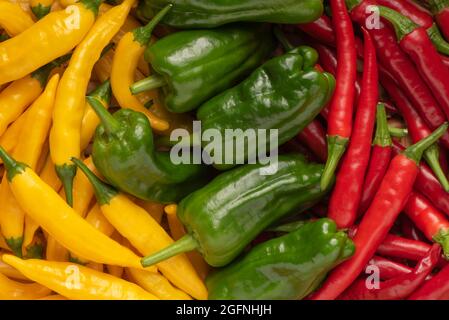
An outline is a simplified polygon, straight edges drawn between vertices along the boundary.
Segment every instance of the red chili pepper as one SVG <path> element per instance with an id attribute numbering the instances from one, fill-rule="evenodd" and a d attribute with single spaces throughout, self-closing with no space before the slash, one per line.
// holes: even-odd
<path id="1" fill-rule="evenodd" d="M 434 47 L 425 29 L 421 27 L 417 27 L 411 20 L 395 11 L 385 7 L 379 6 L 381 16 L 385 18 L 392 23 L 397 33 L 400 46 L 411 58 L 414 62 L 423 78 L 429 87 L 448 118 L 449 118 L 449 69 L 445 67 L 438 53 Z"/>
<path id="2" fill-rule="evenodd" d="M 401 215 L 400 218 L 400 228 L 402 236 L 409 239 L 426 242 L 428 241 L 426 237 L 422 233 L 419 229 L 417 229 L 414 223 L 405 215 Z"/>
<path id="3" fill-rule="evenodd" d="M 326 134 L 325 130 L 321 124 L 316 118 L 311 123 L 302 130 L 298 135 L 298 140 L 309 148 L 313 153 L 321 162 L 325 162 L 327 158 L 327 153 Z"/>
<path id="4" fill-rule="evenodd" d="M 449 263 L 440 271 L 429 280 L 423 284 L 424 285 L 414 292 L 409 298 L 409 300 L 445 300 L 448 298 L 449 288 Z"/>
<path id="5" fill-rule="evenodd" d="M 424 81 L 421 77 L 414 64 L 408 56 L 402 51 L 397 42 L 394 32 L 386 25 L 381 21 L 379 28 L 374 28 L 369 31 L 374 40 L 377 51 L 378 60 L 391 74 L 400 87 L 411 101 L 416 110 L 420 113 L 422 117 L 433 130 L 446 121 L 446 117 Z M 363 0 L 365 1 L 354 0 L 358 5 L 351 7 L 351 18 L 360 25 L 364 26 L 371 12 L 367 8 L 368 6 L 377 4 L 375 0 Z M 449 133 L 446 133 L 440 141 L 449 149 Z"/>
<path id="6" fill-rule="evenodd" d="M 406 201 L 412 190 L 418 171 L 419 162 L 425 149 L 437 141 L 437 139 L 448 129 L 448 124 L 446 123 L 434 131 L 431 135 L 417 143 L 409 147 L 402 153 L 393 158 L 371 205 L 363 217 L 359 225 L 358 230 L 353 240 L 356 248 L 355 254 L 348 260 L 336 267 L 330 274 L 320 289 L 313 295 L 313 299 L 335 299 L 355 280 L 369 260 L 373 255 L 388 233 L 397 217 L 405 205 Z"/>
<path id="7" fill-rule="evenodd" d="M 390 79 L 388 75 L 382 75 L 381 80 L 382 85 L 386 90 L 390 97 L 395 103 L 396 106 L 401 113 L 406 123 L 413 142 L 416 142 L 428 136 L 432 132 L 416 110 L 413 107 L 403 92 L 401 92 L 392 79 Z M 437 143 L 426 150 L 424 156 L 426 161 L 432 169 L 445 190 L 449 192 L 449 182 L 445 174 L 440 165 L 439 158 L 440 160 L 440 153 Z"/>
<path id="8" fill-rule="evenodd" d="M 335 36 L 332 24 L 332 22 L 328 16 L 322 15 L 320 18 L 312 22 L 304 24 L 299 24 L 297 27 L 312 38 L 317 40 L 322 43 L 333 46 L 335 43 Z"/>
<path id="9" fill-rule="evenodd" d="M 418 261 L 423 258 L 430 248 L 432 246 L 427 243 L 421 241 L 410 239 L 404 238 L 396 235 L 388 234 L 376 251 L 379 255 L 409 260 L 414 261 Z"/>
<path id="10" fill-rule="evenodd" d="M 353 285 L 340 296 L 339 299 L 346 300 L 397 300 L 406 298 L 411 294 L 424 282 L 426 278 L 432 271 L 439 259 L 441 249 L 438 245 L 434 245 L 424 258 L 420 261 L 411 273 L 404 274 L 395 278 L 379 283 L 379 288 L 367 288 L 367 284 L 365 279 L 356 281 Z"/>
<path id="11" fill-rule="evenodd" d="M 443 249 L 445 256 L 449 258 L 449 222 L 444 215 L 440 212 L 423 196 L 415 192 L 412 192 L 406 205 L 404 211 L 407 215 L 429 240 L 434 241 L 439 244 L 440 244 Z"/>
<path id="12" fill-rule="evenodd" d="M 332 12 L 334 29 L 336 36 L 338 64 L 336 77 L 337 79 L 336 87 L 329 111 L 327 136 L 328 144 L 328 156 L 325 167 L 321 177 L 321 189 L 324 190 L 329 186 L 339 161 L 344 153 L 352 131 L 352 125 L 353 107 L 355 96 L 356 66 L 356 57 L 354 33 L 351 21 L 344 0 L 330 0 Z"/>
<path id="13" fill-rule="evenodd" d="M 449 1 L 447 0 L 428 0 L 426 1 L 430 6 L 432 12 L 437 23 L 446 39 L 449 39 Z"/>
<path id="14" fill-rule="evenodd" d="M 405 274 L 412 273 L 413 269 L 405 265 L 385 258 L 380 256 L 374 256 L 368 263 L 367 267 L 370 266 L 374 266 L 378 268 L 380 279 L 385 280 L 392 279 Z"/>
<path id="15" fill-rule="evenodd" d="M 392 154 L 392 141 L 389 133 L 385 109 L 383 105 L 380 103 L 377 109 L 376 132 L 372 147 L 370 160 L 362 190 L 363 190 L 358 212 L 361 214 L 365 213 L 372 201 L 380 185 L 390 162 Z"/>
<path id="16" fill-rule="evenodd" d="M 368 31 L 362 28 L 364 39 L 364 68 L 361 94 L 358 103 L 354 126 L 348 149 L 338 172 L 335 186 L 330 199 L 329 210 L 329 218 L 333 219 L 339 228 L 347 228 L 353 224 L 357 216 L 357 212 L 361 197 L 365 174 L 369 162 L 376 111 L 376 107 L 378 99 L 378 78 L 376 56 L 374 45 Z"/>

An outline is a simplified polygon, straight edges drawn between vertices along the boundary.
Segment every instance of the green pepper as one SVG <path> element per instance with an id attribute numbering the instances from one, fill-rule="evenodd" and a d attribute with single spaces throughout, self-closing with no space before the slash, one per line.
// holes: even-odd
<path id="1" fill-rule="evenodd" d="M 170 159 L 170 153 L 155 150 L 152 131 L 148 118 L 144 114 L 128 109 L 122 109 L 111 115 L 95 97 L 88 96 L 87 100 L 95 111 L 101 120 L 95 134 L 92 153 L 93 162 L 98 170 L 113 186 L 138 198 L 163 203 L 170 203 L 178 201 L 191 192 L 201 187 L 208 182 L 209 170 L 204 165 L 188 164 L 174 164 Z"/>
<path id="2" fill-rule="evenodd" d="M 324 167 L 320 164 L 308 163 L 302 155 L 280 155 L 277 162 L 277 171 L 271 175 L 262 175 L 260 171 L 272 165 L 248 164 L 223 173 L 202 188 L 190 194 L 179 203 L 177 216 L 186 228 L 187 234 L 172 245 L 159 252 L 142 259 L 142 265 L 147 266 L 157 263 L 180 253 L 198 249 L 205 259 L 207 263 L 213 266 L 223 266 L 232 261 L 259 233 L 278 220 L 290 214 L 301 212 L 318 202 L 325 194 L 320 187 L 320 178 Z"/>
<path id="3" fill-rule="evenodd" d="M 142 19 L 147 20 L 154 16 L 157 12 L 171 2 L 174 6 L 174 10 L 164 18 L 163 22 L 168 25 L 177 28 L 184 28 L 188 29 L 201 28 L 213 28 L 228 23 L 241 21 L 250 22 L 265 22 L 285 24 L 294 24 L 311 22 L 319 18 L 323 12 L 323 0 L 197 0 L 193 1 L 179 0 L 145 0 L 140 2 L 138 9 L 138 14 Z"/>
<path id="4" fill-rule="evenodd" d="M 155 74 L 132 85 L 130 89 L 133 94 L 160 87 L 162 91 L 161 100 L 169 111 L 179 113 L 185 112 L 195 109 L 202 103 L 237 83 L 254 69 L 260 65 L 263 61 L 274 49 L 274 41 L 270 25 L 245 24 L 228 26 L 212 30 L 196 30 L 179 32 L 172 34 L 157 41 L 148 47 L 145 53 L 145 59 L 150 63 Z"/>
<path id="5" fill-rule="evenodd" d="M 252 248 L 248 254 L 224 268 L 218 270 L 207 278 L 206 282 L 209 293 L 209 299 L 222 300 L 254 300 L 258 299 L 277 300 L 291 300 L 304 298 L 316 289 L 330 270 L 354 253 L 355 248 L 353 243 L 344 232 L 336 230 L 336 224 L 332 220 L 326 218 L 306 223 L 298 229 L 280 237 L 266 241 Z"/>
<path id="6" fill-rule="evenodd" d="M 238 143 L 238 138 L 242 142 L 246 129 L 278 129 L 278 145 L 288 141 L 294 137 L 316 117 L 332 96 L 335 85 L 335 81 L 332 75 L 315 70 L 314 67 L 318 58 L 318 54 L 313 48 L 301 46 L 269 61 L 256 70 L 245 80 L 238 85 L 214 97 L 202 105 L 197 112 L 197 117 L 201 122 L 201 130 L 215 129 L 220 132 L 222 152 L 216 156 L 210 155 L 216 169 L 227 169 L 234 164 L 242 163 L 249 158 L 255 158 L 262 151 L 255 148 L 251 151 L 249 146 L 259 146 L 258 141 L 259 137 L 252 135 L 245 136 L 248 145 L 242 147 L 243 151 L 238 153 L 233 161 L 226 161 L 225 157 L 232 151 L 228 149 Z M 239 134 L 229 135 L 225 134 L 227 129 L 241 129 Z M 204 141 L 203 148 L 207 145 L 208 141 Z M 271 150 L 266 147 L 262 150 Z"/>

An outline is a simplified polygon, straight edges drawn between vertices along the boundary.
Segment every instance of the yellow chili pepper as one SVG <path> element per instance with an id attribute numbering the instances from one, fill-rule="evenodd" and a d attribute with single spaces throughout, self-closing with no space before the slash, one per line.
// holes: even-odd
<path id="1" fill-rule="evenodd" d="M 9 278 L 10 278 L 22 281 L 29 281 L 29 279 L 25 277 L 25 276 L 15 269 L 9 265 L 4 263 L 3 261 L 0 261 L 0 273 Z"/>
<path id="2" fill-rule="evenodd" d="M 98 204 L 95 204 L 92 208 L 87 215 L 85 219 L 87 222 L 93 226 L 102 233 L 109 237 L 110 236 L 114 233 L 115 229 L 114 228 L 104 216 Z"/>
<path id="3" fill-rule="evenodd" d="M 20 115 L 18 119 L 11 124 L 0 138 L 0 146 L 1 146 L 8 152 L 12 152 L 17 143 L 18 143 L 20 134 L 24 123 L 25 123 L 26 119 L 26 115 L 28 114 L 28 110 L 21 115 Z M 1 164 L 3 162 L 1 161 L 0 161 Z"/>
<path id="4" fill-rule="evenodd" d="M 110 274 L 121 279 L 124 273 L 124 268 L 119 266 L 111 265 L 107 265 L 106 267 L 109 274 Z M 119 243 L 123 244 L 124 239 L 123 238 L 118 232 L 114 230 L 113 235 L 112 233 L 111 238 Z M 98 205 L 98 211 L 99 209 L 101 215 L 103 215 L 101 212 L 101 210 Z M 155 272 L 151 272 L 149 273 L 153 273 Z"/>
<path id="5" fill-rule="evenodd" d="M 56 11 L 49 14 L 18 35 L 0 43 L 0 84 L 12 81 L 23 77 L 55 59 L 64 55 L 70 51 L 83 39 L 94 23 L 97 10 L 100 0 L 83 0 L 64 10 Z"/>
<path id="6" fill-rule="evenodd" d="M 44 297 L 50 294 L 51 290 L 39 284 L 35 283 L 23 283 L 12 280 L 0 273 L 0 300 L 30 300 L 39 298 Z"/>
<path id="7" fill-rule="evenodd" d="M 91 201 L 94 196 L 94 191 L 92 186 L 86 176 L 82 174 L 82 172 L 77 173 L 74 179 L 73 192 L 73 208 L 81 217 L 85 217 L 89 208 Z M 84 160 L 84 162 L 89 168 L 89 169 L 94 171 L 96 170 L 93 162 L 91 157 L 89 157 Z"/>
<path id="8" fill-rule="evenodd" d="M 100 271 L 98 272 L 103 272 L 104 267 L 103 264 L 96 263 L 92 262 L 88 262 L 85 266 L 93 270 Z"/>
<path id="9" fill-rule="evenodd" d="M 44 166 L 41 170 L 40 172 L 40 176 L 42 180 L 54 190 L 58 192 L 61 187 L 61 182 L 57 176 L 55 169 L 55 167 L 51 158 L 52 157 L 48 155 Z"/>
<path id="10" fill-rule="evenodd" d="M 11 250 L 7 244 L 2 234 L 0 232 L 0 249 L 5 249 L 3 250 L 11 251 Z"/>
<path id="11" fill-rule="evenodd" d="M 30 15 L 23 10 L 19 5 L 4 1 L 0 1 L 0 27 L 4 29 L 7 33 L 11 37 L 15 36 L 21 33 L 25 30 L 32 26 L 34 22 Z"/>
<path id="12" fill-rule="evenodd" d="M 103 234 L 96 229 L 74 211 L 51 187 L 44 183 L 34 171 L 27 167 L 22 163 L 16 161 L 11 157 L 0 146 L 0 156 L 3 160 L 6 170 L 10 188 L 15 198 L 22 208 L 34 220 L 41 225 L 44 230 L 62 245 L 79 256 L 94 262 L 130 267 L 142 268 L 139 257 L 131 251 Z"/>
<path id="13" fill-rule="evenodd" d="M 81 127 L 81 150 L 84 150 L 88 145 L 94 135 L 95 131 L 97 127 L 100 122 L 99 118 L 87 102 L 86 101 Z M 111 89 L 109 80 L 106 80 L 93 91 L 88 95 L 93 97 L 99 101 L 105 109 L 108 109 L 110 103 L 111 93 Z"/>
<path id="14" fill-rule="evenodd" d="M 147 255 L 166 247 L 174 242 L 172 239 L 158 223 L 143 209 L 130 200 L 128 197 L 109 186 L 105 184 L 99 179 L 78 159 L 72 159 L 76 164 L 88 177 L 94 188 L 97 200 L 104 215 L 108 220 L 122 236 L 129 240 L 132 245 L 143 255 Z M 207 291 L 202 280 L 199 277 L 190 262 L 184 254 L 176 256 L 157 264 L 158 269 L 175 285 L 196 299 L 207 299 Z"/>
<path id="15" fill-rule="evenodd" d="M 54 238 L 52 236 L 48 236 L 47 240 L 46 253 L 46 259 L 50 261 L 57 261 L 64 262 L 69 260 L 69 251 L 63 246 Z"/>
<path id="16" fill-rule="evenodd" d="M 50 136 L 50 147 L 52 159 L 56 166 L 56 171 L 62 182 L 65 192 L 67 201 L 69 205 L 73 204 L 72 188 L 73 180 L 77 168 L 71 163 L 70 158 L 74 156 L 79 158 L 81 151 L 81 126 L 85 104 L 85 94 L 94 64 L 99 59 L 103 49 L 104 49 L 123 24 L 135 0 L 126 0 L 121 4 L 116 6 L 103 15 L 98 18 L 81 43 L 77 46 L 72 55 L 70 62 L 63 75 L 57 92 L 53 117 L 53 124 Z"/>
<path id="17" fill-rule="evenodd" d="M 171 205 L 167 205 L 164 209 L 167 215 L 167 219 L 170 231 L 172 237 L 175 241 L 179 239 L 186 234 L 184 227 L 177 217 L 177 205 L 173 204 Z M 189 259 L 197 272 L 202 279 L 205 279 L 208 274 L 210 270 L 209 266 L 205 261 L 203 257 L 199 253 L 195 251 L 191 251 L 186 254 Z"/>
<path id="18" fill-rule="evenodd" d="M 50 128 L 55 94 L 59 80 L 59 75 L 55 74 L 50 80 L 45 90 L 39 98 L 31 106 L 23 126 L 26 130 L 22 130 L 19 137 L 19 141 L 13 151 L 14 157 L 25 163 L 33 169 L 35 169 Z M 2 205 L 0 209 L 0 223 L 2 231 L 7 243 L 16 255 L 21 256 L 23 239 L 25 213 L 15 199 L 9 187 L 6 176 L 4 176 L 1 183 L 0 190 L 0 197 Z"/>
<path id="19" fill-rule="evenodd" d="M 68 300 L 68 299 L 60 295 L 54 294 L 55 295 L 51 295 L 41 298 L 37 299 L 39 300 Z"/>
<path id="20" fill-rule="evenodd" d="M 54 2 L 54 0 L 30 0 L 30 3 L 31 9 L 34 14 L 38 20 L 42 18 L 48 14 L 51 10 L 51 8 Z"/>
<path id="21" fill-rule="evenodd" d="M 22 249 L 24 253 L 24 258 L 27 259 L 42 259 L 44 256 L 44 248 L 45 240 L 42 232 L 36 232 L 30 242 L 25 246 L 23 244 Z"/>
<path id="22" fill-rule="evenodd" d="M 160 274 L 132 268 L 126 268 L 126 275 L 142 288 L 158 297 L 159 298 L 165 300 L 191 300 L 192 298 L 188 295 L 182 291 L 174 287 L 165 277 Z"/>
<path id="23" fill-rule="evenodd" d="M 70 299 L 91 300 L 91 299 L 100 300 L 158 300 L 155 296 L 135 284 L 89 268 L 72 263 L 60 262 L 51 262 L 37 259 L 23 260 L 11 255 L 3 255 L 3 261 L 13 266 L 26 276 L 31 279 Z"/>
<path id="24" fill-rule="evenodd" d="M 132 200 L 139 206 L 146 210 L 153 218 L 156 222 L 160 224 L 163 216 L 164 209 L 164 205 L 156 202 L 149 201 L 138 199 L 137 198 Z"/>

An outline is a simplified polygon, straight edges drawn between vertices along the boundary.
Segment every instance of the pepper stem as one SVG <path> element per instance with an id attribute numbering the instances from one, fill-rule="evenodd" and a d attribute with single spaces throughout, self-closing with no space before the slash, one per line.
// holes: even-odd
<path id="1" fill-rule="evenodd" d="M 8 246 L 16 256 L 22 258 L 23 256 L 22 251 L 23 237 L 16 237 L 18 238 L 13 238 L 5 239 L 6 242 Z"/>
<path id="2" fill-rule="evenodd" d="M 158 24 L 165 16 L 171 9 L 173 6 L 173 4 L 169 4 L 166 6 L 153 17 L 148 24 L 142 27 L 137 28 L 132 31 L 134 36 L 134 41 L 135 41 L 139 43 L 143 46 L 145 46 L 149 43 L 154 29 Z"/>
<path id="3" fill-rule="evenodd" d="M 440 244 L 443 250 L 444 255 L 446 259 L 449 259 L 449 230 L 445 230 L 441 229 L 436 235 L 434 235 L 433 239 L 436 243 Z"/>
<path id="4" fill-rule="evenodd" d="M 427 33 L 432 42 L 435 46 L 438 52 L 439 52 L 445 55 L 449 55 L 449 43 L 444 39 L 435 23 L 433 23 L 431 27 L 427 29 Z"/>
<path id="5" fill-rule="evenodd" d="M 65 164 L 61 165 L 57 165 L 55 166 L 55 170 L 58 176 L 62 183 L 64 190 L 67 204 L 72 207 L 73 207 L 73 181 L 76 174 L 76 166 L 71 164 Z"/>
<path id="6" fill-rule="evenodd" d="M 117 120 L 109 113 L 98 99 L 98 98 L 91 96 L 86 96 L 86 99 L 91 106 L 92 108 L 100 119 L 103 126 L 108 134 L 112 134 L 120 129 L 121 126 L 118 120 Z"/>
<path id="7" fill-rule="evenodd" d="M 404 128 L 400 128 L 388 126 L 388 130 L 390 134 L 390 136 L 400 138 L 402 138 L 408 135 L 408 129 Z"/>
<path id="8" fill-rule="evenodd" d="M 408 158 L 414 161 L 418 166 L 420 161 L 425 150 L 429 148 L 433 144 L 447 131 L 449 123 L 445 122 L 428 136 L 425 138 L 410 146 L 402 152 Z"/>
<path id="9" fill-rule="evenodd" d="M 284 47 L 285 51 L 289 51 L 294 49 L 294 47 L 290 42 L 285 35 L 285 34 L 277 24 L 274 29 L 274 33 L 277 39 L 282 45 Z"/>
<path id="10" fill-rule="evenodd" d="M 110 80 L 108 79 L 98 86 L 88 94 L 88 96 L 98 100 L 108 105 L 109 105 L 111 97 L 111 89 Z"/>
<path id="11" fill-rule="evenodd" d="M 139 94 L 139 93 L 150 90 L 158 88 L 164 86 L 166 83 L 166 81 L 162 76 L 158 75 L 153 75 L 136 82 L 130 86 L 130 90 L 133 95 Z"/>
<path id="12" fill-rule="evenodd" d="M 25 170 L 26 166 L 25 164 L 18 162 L 14 159 L 5 151 L 3 147 L 0 146 L 0 157 L 2 160 L 7 172 L 7 178 L 9 182 L 11 182 L 15 175 L 21 173 Z"/>
<path id="13" fill-rule="evenodd" d="M 328 156 L 324 170 L 321 177 L 321 183 L 320 183 L 322 191 L 326 190 L 329 186 L 331 181 L 333 180 L 334 173 L 336 169 L 341 158 L 345 152 L 347 144 L 349 139 L 338 136 L 327 136 L 328 148 Z"/>
<path id="14" fill-rule="evenodd" d="M 189 234 L 187 234 L 169 246 L 162 250 L 151 255 L 142 258 L 141 263 L 143 267 L 147 267 L 168 259 L 176 255 L 194 250 L 198 248 L 199 244 L 195 238 Z"/>
<path id="15" fill-rule="evenodd" d="M 384 104 L 380 102 L 377 106 L 376 121 L 376 131 L 375 136 L 373 141 L 373 145 L 377 145 L 381 147 L 388 147 L 392 145 L 392 142 L 387 121 L 387 117 Z"/>
<path id="16" fill-rule="evenodd" d="M 110 200 L 118 194 L 118 191 L 101 181 L 82 161 L 74 157 L 70 160 L 75 163 L 78 168 L 84 173 L 92 185 L 94 189 L 98 203 L 102 206 L 103 205 L 109 204 Z"/>
<path id="17" fill-rule="evenodd" d="M 346 0 L 345 2 L 346 6 L 348 9 L 348 11 L 350 11 L 355 7 L 359 5 L 360 5 L 361 1 L 359 0 Z"/>
<path id="18" fill-rule="evenodd" d="M 419 26 L 412 21 L 412 20 L 396 11 L 392 9 L 382 6 L 378 6 L 380 15 L 382 17 L 389 21 L 393 26 L 399 41 L 406 35 L 410 33 L 415 30 Z"/>
<path id="19" fill-rule="evenodd" d="M 427 4 L 429 5 L 431 12 L 435 15 L 439 14 L 439 13 L 445 9 L 449 8 L 449 1 L 447 0 L 427 0 L 426 3 Z"/>
<path id="20" fill-rule="evenodd" d="M 449 182 L 446 176 L 441 167 L 439 160 L 439 149 L 437 145 L 438 144 L 432 144 L 424 153 L 424 157 L 426 161 L 431 168 L 435 175 L 446 192 L 449 192 Z"/>
<path id="21" fill-rule="evenodd" d="M 31 7 L 31 9 L 33 13 L 36 17 L 39 20 L 45 16 L 50 12 L 51 8 L 51 6 L 45 6 L 40 3 L 37 6 Z"/>

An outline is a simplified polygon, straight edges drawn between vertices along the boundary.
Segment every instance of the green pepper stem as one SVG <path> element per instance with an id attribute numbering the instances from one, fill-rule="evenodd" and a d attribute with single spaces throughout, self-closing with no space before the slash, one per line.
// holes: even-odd
<path id="1" fill-rule="evenodd" d="M 198 248 L 199 244 L 195 238 L 191 234 L 187 234 L 169 246 L 162 250 L 151 255 L 142 258 L 141 263 L 143 267 L 147 267 L 168 259 L 176 255 L 194 250 Z"/>
<path id="2" fill-rule="evenodd" d="M 118 120 L 117 120 L 107 111 L 99 100 L 95 97 L 90 96 L 86 96 L 86 99 L 99 118 L 105 130 L 108 134 L 113 134 L 119 130 L 121 126 Z"/>
<path id="3" fill-rule="evenodd" d="M 33 7 L 31 7 L 31 9 L 33 13 L 36 17 L 39 20 L 45 16 L 50 12 L 51 8 L 51 6 L 43 6 L 40 2 L 37 6 Z"/>
<path id="4" fill-rule="evenodd" d="M 115 197 L 118 193 L 118 191 L 101 181 L 82 161 L 74 157 L 70 160 L 75 163 L 78 168 L 84 173 L 92 185 L 94 189 L 98 203 L 102 206 L 102 205 L 109 204 L 110 200 Z"/>
<path id="5" fill-rule="evenodd" d="M 110 80 L 108 79 L 98 86 L 88 94 L 88 96 L 98 100 L 106 104 L 110 104 L 111 94 L 111 89 Z"/>
<path id="6" fill-rule="evenodd" d="M 334 173 L 336 169 L 341 158 L 345 152 L 347 144 L 349 139 L 336 136 L 327 136 L 328 148 L 328 156 L 324 170 L 321 177 L 321 190 L 327 190 L 330 184 L 333 179 Z"/>
<path id="7" fill-rule="evenodd" d="M 294 47 L 290 42 L 285 35 L 285 34 L 277 24 L 274 29 L 274 33 L 279 42 L 281 43 L 285 50 L 285 51 L 289 51 L 294 49 Z"/>
<path id="8" fill-rule="evenodd" d="M 28 246 L 27 246 L 25 254 L 25 259 L 43 259 L 44 255 L 43 254 L 43 244 L 41 243 L 35 243 Z"/>
<path id="9" fill-rule="evenodd" d="M 98 15 L 99 7 L 103 0 L 80 0 L 79 2 L 83 4 L 86 8 L 86 9 L 91 10 L 94 14 L 96 16 Z"/>
<path id="10" fill-rule="evenodd" d="M 55 170 L 58 176 L 62 183 L 65 194 L 67 204 L 72 207 L 73 207 L 73 180 L 76 174 L 76 166 L 71 164 L 65 164 L 61 165 L 57 165 L 55 166 Z"/>
<path id="11" fill-rule="evenodd" d="M 375 137 L 373 141 L 373 145 L 377 145 L 383 147 L 388 147 L 392 145 L 392 142 L 387 121 L 387 117 L 384 104 L 380 102 L 377 106 L 376 121 L 376 130 Z"/>
<path id="12" fill-rule="evenodd" d="M 2 160 L 5 166 L 7 173 L 7 180 L 11 182 L 15 175 L 21 173 L 25 170 L 26 166 L 25 164 L 18 162 L 14 159 L 5 151 L 3 147 L 0 146 L 0 157 Z"/>
<path id="13" fill-rule="evenodd" d="M 444 255 L 446 259 L 449 259 L 449 230 L 445 230 L 441 229 L 436 235 L 434 235 L 433 239 L 436 243 L 440 244 L 443 250 Z"/>
<path id="14" fill-rule="evenodd" d="M 346 0 L 345 2 L 346 4 L 347 9 L 348 7 L 348 11 L 350 11 L 355 7 L 359 5 L 360 5 L 361 1 L 359 0 Z"/>
<path id="15" fill-rule="evenodd" d="M 446 192 L 449 192 L 449 182 L 446 176 L 441 167 L 439 160 L 439 149 L 437 144 L 432 144 L 424 153 L 424 157 L 427 163 L 431 168 L 435 175 Z"/>
<path id="16" fill-rule="evenodd" d="M 418 26 L 412 20 L 396 11 L 392 9 L 382 6 L 378 6 L 379 10 L 381 16 L 390 22 L 394 27 L 394 28 L 399 41 L 406 35 L 414 31 Z"/>
<path id="17" fill-rule="evenodd" d="M 445 122 L 428 136 L 427 137 L 412 145 L 403 151 L 403 154 L 408 158 L 416 163 L 417 166 L 419 163 L 425 150 L 427 149 L 437 141 L 447 131 L 449 123 Z"/>
<path id="18" fill-rule="evenodd" d="M 139 94 L 139 93 L 150 90 L 158 88 L 164 86 L 166 83 L 166 81 L 162 76 L 158 75 L 153 75 L 146 78 L 136 82 L 130 86 L 130 90 L 133 95 Z"/>
<path id="19" fill-rule="evenodd" d="M 449 8 L 449 1 L 447 0 L 429 0 L 425 2 L 429 5 L 429 6 L 432 13 L 435 15 L 441 12 L 442 10 L 447 9 Z"/>
<path id="20" fill-rule="evenodd" d="M 408 135 L 408 129 L 404 128 L 400 128 L 388 126 L 388 130 L 390 134 L 390 136 L 400 138 L 402 138 Z"/>
<path id="21" fill-rule="evenodd" d="M 12 251 L 15 255 L 21 258 L 23 257 L 22 248 L 23 241 L 23 237 L 16 237 L 18 238 L 13 238 L 5 239 L 6 242 L 8 246 Z"/>
<path id="22" fill-rule="evenodd" d="M 445 55 L 449 55 L 449 43 L 444 39 L 435 23 L 433 23 L 432 27 L 428 28 L 427 32 L 432 42 L 435 46 L 438 52 L 439 52 Z"/>
<path id="23" fill-rule="evenodd" d="M 53 69 L 60 66 L 71 58 L 71 54 L 67 54 L 56 59 L 41 67 L 35 71 L 31 73 L 31 77 L 35 78 L 36 79 L 40 82 L 42 88 L 44 88 L 46 84 L 50 74 Z"/>
<path id="24" fill-rule="evenodd" d="M 134 36 L 134 40 L 143 46 L 145 46 L 149 43 L 154 29 L 165 16 L 171 9 L 174 6 L 171 4 L 169 4 L 166 6 L 154 16 L 150 22 L 146 25 L 142 27 L 137 28 L 132 31 Z"/>

